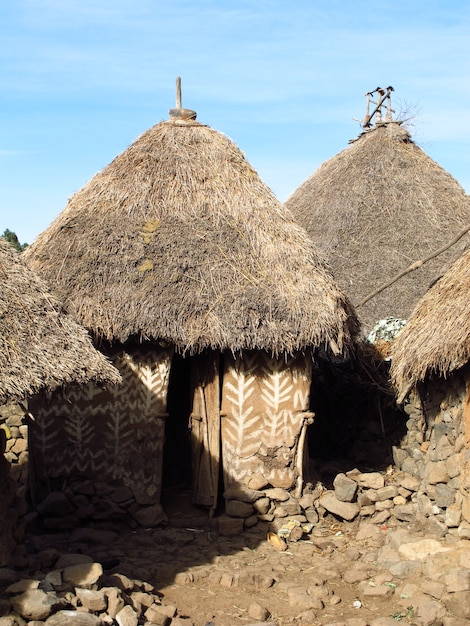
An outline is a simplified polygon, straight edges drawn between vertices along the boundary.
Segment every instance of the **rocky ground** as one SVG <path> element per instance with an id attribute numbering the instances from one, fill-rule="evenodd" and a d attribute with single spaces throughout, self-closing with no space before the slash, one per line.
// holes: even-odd
<path id="1" fill-rule="evenodd" d="M 368 518 L 357 518 L 352 522 L 340 521 L 328 512 L 307 532 L 291 534 L 296 541 L 275 542 L 269 534 L 276 529 L 267 522 L 260 522 L 238 534 L 233 535 L 223 518 L 209 519 L 202 511 L 182 510 L 177 499 L 169 507 L 169 525 L 164 528 L 132 530 L 107 524 L 101 527 L 28 535 L 25 544 L 17 548 L 11 567 L 0 570 L 0 626 L 118 625 L 227 626 L 264 623 L 278 626 L 344 624 L 351 626 L 384 626 L 398 621 L 426 626 L 459 626 L 470 623 L 470 542 L 456 534 L 434 535 L 421 519 L 400 522 L 392 514 L 385 522 L 374 523 Z"/>

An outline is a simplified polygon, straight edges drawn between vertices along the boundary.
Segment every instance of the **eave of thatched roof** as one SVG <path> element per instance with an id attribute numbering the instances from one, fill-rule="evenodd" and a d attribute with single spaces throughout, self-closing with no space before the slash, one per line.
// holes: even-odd
<path id="1" fill-rule="evenodd" d="M 72 197 L 65 209 L 25 252 L 26 262 L 52 284 L 69 312 L 98 338 L 123 342 L 132 337 L 168 341 L 181 350 L 197 352 L 207 347 L 225 349 L 264 349 L 277 353 L 313 346 L 326 346 L 337 352 L 350 345 L 358 328 L 354 311 L 327 271 L 304 230 L 296 224 L 231 140 L 217 131 L 196 122 L 168 121 L 154 125 Z"/>
<path id="2" fill-rule="evenodd" d="M 447 377 L 455 370 L 465 365 L 470 359 L 470 249 L 450 266 L 448 271 L 429 290 L 416 306 L 408 322 L 393 342 L 391 352 L 391 372 L 392 382 L 398 391 L 399 401 L 403 401 L 409 391 L 420 382 L 433 377 Z"/>
<path id="3" fill-rule="evenodd" d="M 408 132 L 397 122 L 381 124 L 363 133 L 344 150 L 320 166 L 287 200 L 285 205 L 309 234 L 326 258 L 338 283 L 356 305 L 369 294 L 405 269 L 412 263 L 426 257 L 452 240 L 470 220 L 470 202 L 463 189 L 453 177 L 423 152 L 412 140 Z M 436 277 L 442 274 L 452 261 L 459 256 L 468 240 L 468 234 L 458 244 L 404 277 L 356 310 L 367 331 L 380 319 L 390 317 L 407 318 L 416 303 Z"/>
<path id="4" fill-rule="evenodd" d="M 0 237 L 0 404 L 10 401 L 19 400 L 43 390 L 52 390 L 67 383 L 102 382 L 118 382 L 121 378 L 117 371 L 93 346 L 87 332 L 66 315 L 43 281 L 23 263 L 19 255 L 9 243 Z"/>

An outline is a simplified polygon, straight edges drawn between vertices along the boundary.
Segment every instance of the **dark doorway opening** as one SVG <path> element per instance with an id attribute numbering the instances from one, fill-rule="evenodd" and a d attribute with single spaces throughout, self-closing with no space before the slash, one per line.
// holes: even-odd
<path id="1" fill-rule="evenodd" d="M 319 480 L 330 489 L 336 474 L 358 468 L 362 472 L 383 471 L 393 463 L 393 445 L 399 445 L 406 432 L 406 416 L 396 405 L 395 398 L 389 382 L 388 363 L 345 361 L 338 363 L 332 363 L 319 358 L 315 365 L 312 378 L 310 407 L 315 414 L 314 421 L 308 431 L 309 468 L 307 480 L 313 483 Z"/>
<path id="2" fill-rule="evenodd" d="M 167 411 L 168 415 L 165 426 L 165 438 L 163 456 L 162 489 L 166 490 L 178 488 L 191 488 L 191 451 L 189 421 L 191 411 L 190 382 L 190 368 L 189 359 L 174 353 L 171 364 L 169 380 L 167 402 Z"/>

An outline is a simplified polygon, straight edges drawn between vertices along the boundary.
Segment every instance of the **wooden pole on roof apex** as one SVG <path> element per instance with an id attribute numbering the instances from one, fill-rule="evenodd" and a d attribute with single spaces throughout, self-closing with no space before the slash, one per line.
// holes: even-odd
<path id="1" fill-rule="evenodd" d="M 382 120 L 382 107 L 384 107 L 387 101 L 387 108 L 385 120 L 387 122 L 393 121 L 392 114 L 394 111 L 391 107 L 391 94 L 394 90 L 393 86 L 389 86 L 385 88 L 377 87 L 375 90 L 368 92 L 365 95 L 367 99 L 366 104 L 366 114 L 362 124 L 363 128 L 370 128 L 372 125 L 372 119 L 375 115 L 375 124 L 381 124 Z M 374 102 L 370 97 L 377 93 L 377 102 Z M 370 113 L 370 104 L 376 105 Z"/>
<path id="2" fill-rule="evenodd" d="M 181 81 L 181 77 L 177 77 L 176 80 L 176 108 L 178 109 L 182 109 L 182 102 Z"/>
<path id="3" fill-rule="evenodd" d="M 191 110 L 182 108 L 181 85 L 181 78 L 177 76 L 176 81 L 176 108 L 170 109 L 169 114 L 171 120 L 183 122 L 185 121 L 187 122 L 196 120 L 197 115 L 196 112 Z"/>

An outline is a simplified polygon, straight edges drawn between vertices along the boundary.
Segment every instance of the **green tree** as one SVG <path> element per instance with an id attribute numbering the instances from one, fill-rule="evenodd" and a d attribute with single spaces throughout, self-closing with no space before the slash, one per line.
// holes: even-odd
<path id="1" fill-rule="evenodd" d="M 16 234 L 8 229 L 5 229 L 4 233 L 3 233 L 2 237 L 11 244 L 14 248 L 20 252 L 24 250 L 28 245 L 27 243 L 23 243 L 23 244 L 20 243 Z"/>

